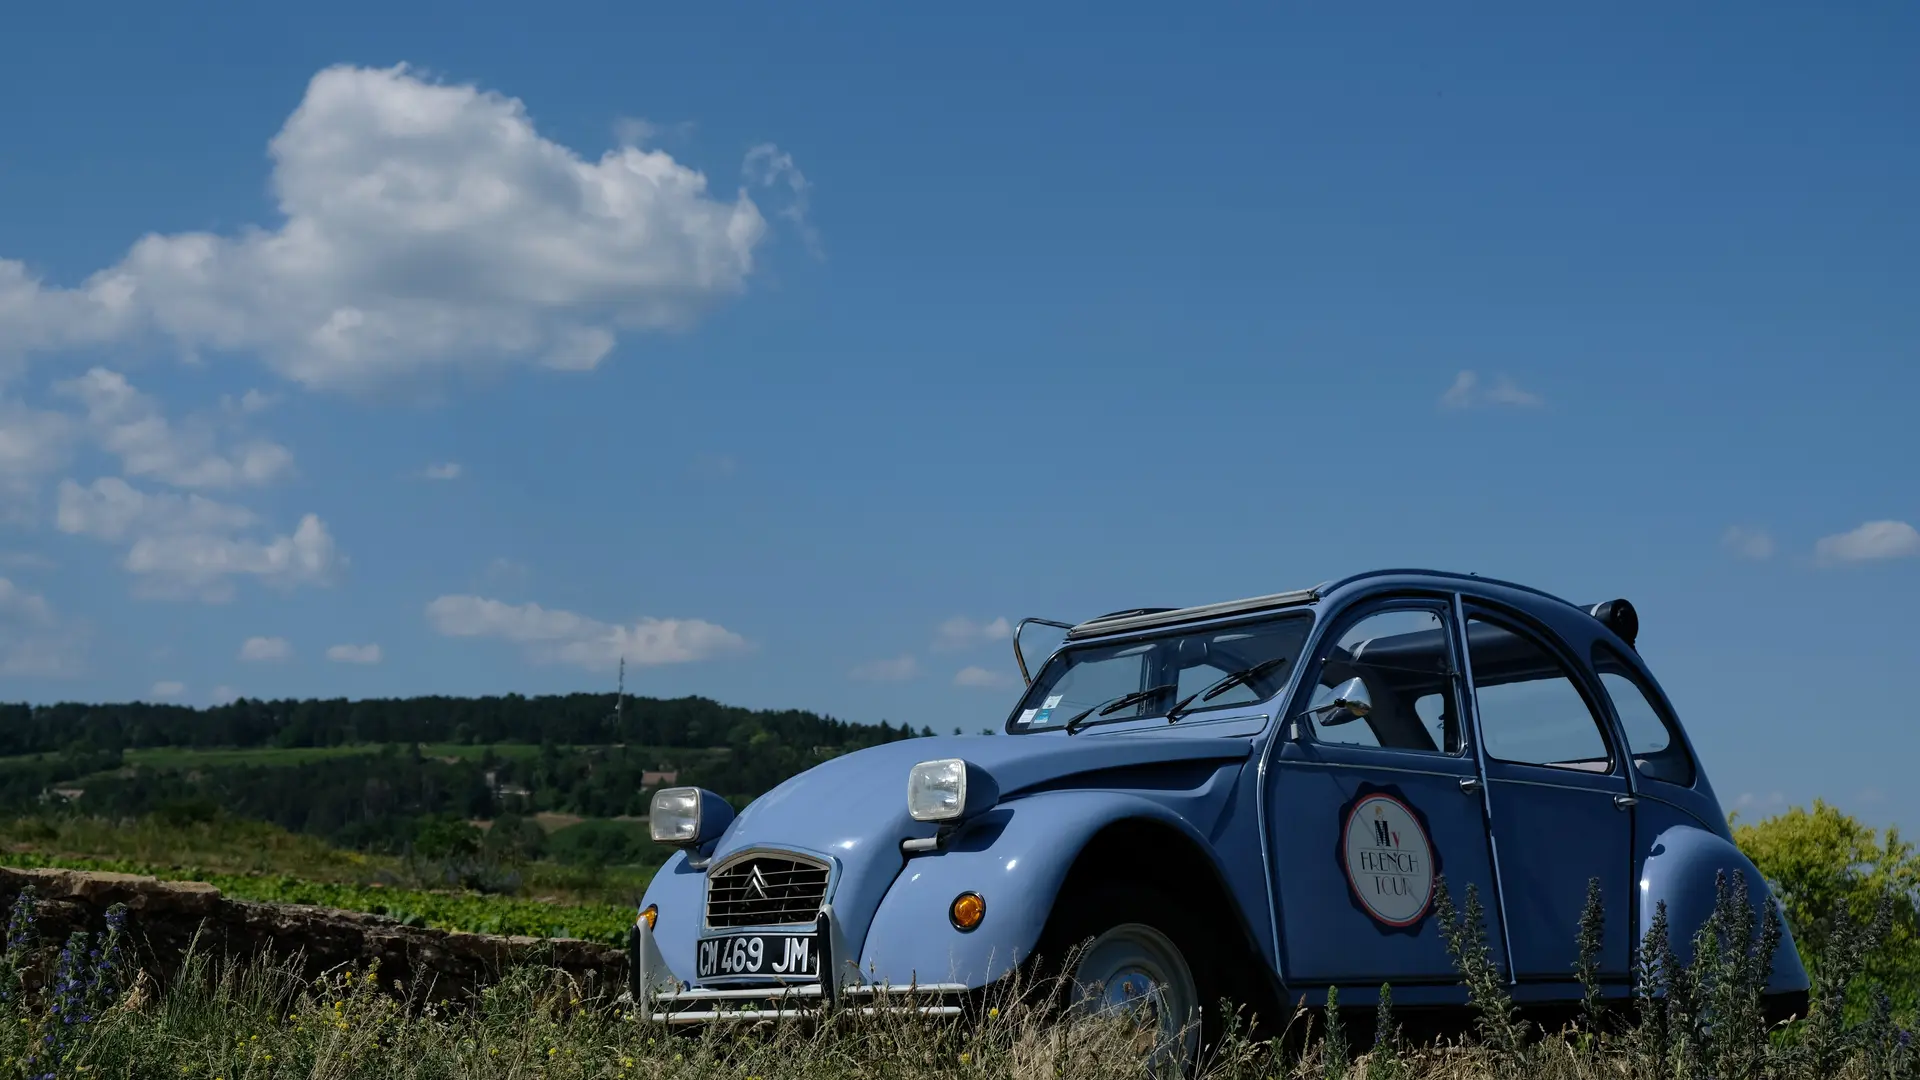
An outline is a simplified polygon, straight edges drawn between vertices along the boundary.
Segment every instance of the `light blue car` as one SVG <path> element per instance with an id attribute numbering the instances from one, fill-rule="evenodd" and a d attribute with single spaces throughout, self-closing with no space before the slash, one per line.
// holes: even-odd
<path id="1" fill-rule="evenodd" d="M 1128 610 L 1067 627 L 1064 643 L 1036 668 L 998 736 L 901 740 L 828 760 L 769 791 L 736 816 L 720 796 L 695 788 L 662 789 L 651 804 L 653 838 L 679 848 L 647 890 L 633 934 L 632 992 L 642 1012 L 664 1022 L 776 1017 L 834 1007 L 889 1007 L 952 1015 L 1028 963 L 1074 955 L 1072 979 L 1094 1003 L 1136 998 L 1153 1007 L 1170 1040 L 1198 1038 L 1198 1015 L 1226 996 L 1272 1016 L 1301 999 L 1316 1005 L 1337 985 L 1342 1003 L 1366 1007 L 1389 982 L 1397 1006 L 1457 1006 L 1466 1000 L 1434 914 L 1440 879 L 1458 906 L 1471 886 L 1483 905 L 1494 958 L 1519 1004 L 1578 1001 L 1576 928 L 1594 878 L 1605 910 L 1597 970 L 1611 996 L 1629 994 L 1636 947 L 1663 901 L 1682 960 L 1691 934 L 1712 912 L 1719 872 L 1743 875 L 1756 903 L 1776 904 L 1756 870 L 1734 845 L 1721 807 L 1669 702 L 1636 652 L 1637 614 L 1623 599 L 1584 608 L 1519 585 L 1432 571 L 1379 571 L 1309 589 L 1193 608 Z M 1773 1012 L 1804 1009 L 1808 980 L 1788 937 L 1774 956 L 1768 1003 Z"/>

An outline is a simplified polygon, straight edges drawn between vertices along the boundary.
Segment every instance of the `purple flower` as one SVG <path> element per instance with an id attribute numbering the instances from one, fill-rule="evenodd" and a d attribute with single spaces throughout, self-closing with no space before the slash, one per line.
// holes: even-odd
<path id="1" fill-rule="evenodd" d="M 1906 1049 L 1911 1045 L 1913 1034 L 1911 1030 L 1902 1029 L 1896 1033 L 1896 1041 L 1899 1047 Z"/>

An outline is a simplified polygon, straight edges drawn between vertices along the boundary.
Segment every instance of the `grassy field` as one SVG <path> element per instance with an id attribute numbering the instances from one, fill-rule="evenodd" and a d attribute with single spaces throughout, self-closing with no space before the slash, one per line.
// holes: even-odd
<path id="1" fill-rule="evenodd" d="M 345 851 L 264 823 L 232 819 L 172 826 L 152 819 L 113 821 L 85 818 L 0 820 L 0 865 L 112 871 L 210 883 L 232 899 L 266 902 L 312 904 L 387 915 L 433 928 L 479 932 L 591 938 L 619 944 L 652 871 L 640 868 L 580 869 L 539 862 L 519 867 L 523 883 L 518 896 L 488 895 L 429 886 L 427 871 L 398 859 Z"/>
<path id="2" fill-rule="evenodd" d="M 675 1035 L 632 1014 L 611 987 L 582 985 L 557 972 L 520 968 L 468 1001 L 422 1001 L 370 971 L 339 970 L 309 983 L 267 958 L 220 970 L 193 962 L 172 985 L 159 986 L 139 973 L 124 945 L 138 929 L 120 914 L 122 929 L 70 944 L 59 960 L 10 946 L 0 964 L 0 1061 L 9 1075 L 54 1078 L 120 1077 L 183 1080 L 524 1078 L 738 1080 L 941 1077 L 1022 1080 L 1099 1080 L 1170 1075 L 1153 1064 L 1154 1038 L 1124 1016 L 1063 1016 L 1045 1008 L 1049 984 L 1032 993 L 1000 992 L 960 1019 L 841 1015 L 831 1023 L 712 1026 L 694 1035 Z M 1443 1043 L 1410 1044 L 1387 1009 L 1368 1019 L 1331 1009 L 1297 1011 L 1256 1038 L 1231 1016 L 1215 1029 L 1194 1072 L 1211 1080 L 1362 1080 L 1629 1080 L 1911 1080 L 1920 1075 L 1920 1050 L 1896 1019 L 1878 1013 L 1848 1024 L 1838 1005 L 1848 997 L 1848 979 L 1817 986 L 1809 1016 L 1770 1029 L 1759 1016 L 1755 965 L 1735 951 L 1688 968 L 1654 966 L 1629 1008 L 1589 1015 L 1562 1029 L 1540 1030 L 1510 1016 L 1498 990 L 1476 982 L 1475 966 L 1485 955 L 1466 920 L 1448 933 L 1463 944 L 1462 975 L 1474 992 L 1478 1021 Z M 26 923 L 15 908 L 12 941 L 24 940 Z"/>

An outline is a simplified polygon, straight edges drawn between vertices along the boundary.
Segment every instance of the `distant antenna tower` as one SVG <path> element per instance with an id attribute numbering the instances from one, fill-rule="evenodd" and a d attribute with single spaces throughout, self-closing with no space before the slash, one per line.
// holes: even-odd
<path id="1" fill-rule="evenodd" d="M 616 733 L 622 730 L 624 698 L 624 655 L 620 658 L 616 700 L 616 707 L 614 717 L 616 724 L 615 729 Z"/>

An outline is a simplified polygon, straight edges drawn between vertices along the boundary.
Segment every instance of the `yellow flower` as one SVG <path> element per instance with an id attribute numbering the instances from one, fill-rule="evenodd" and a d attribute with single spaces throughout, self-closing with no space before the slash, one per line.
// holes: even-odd
<path id="1" fill-rule="evenodd" d="M 971 1064 L 971 1054 L 963 1052 L 958 1055 L 958 1063 L 964 1066 Z"/>
<path id="2" fill-rule="evenodd" d="M 997 1007 L 991 1007 L 988 1012 L 989 1018 L 998 1018 L 1000 1011 Z"/>
<path id="3" fill-rule="evenodd" d="M 557 1054 L 557 1047 L 550 1047 L 548 1053 L 549 1057 Z"/>

